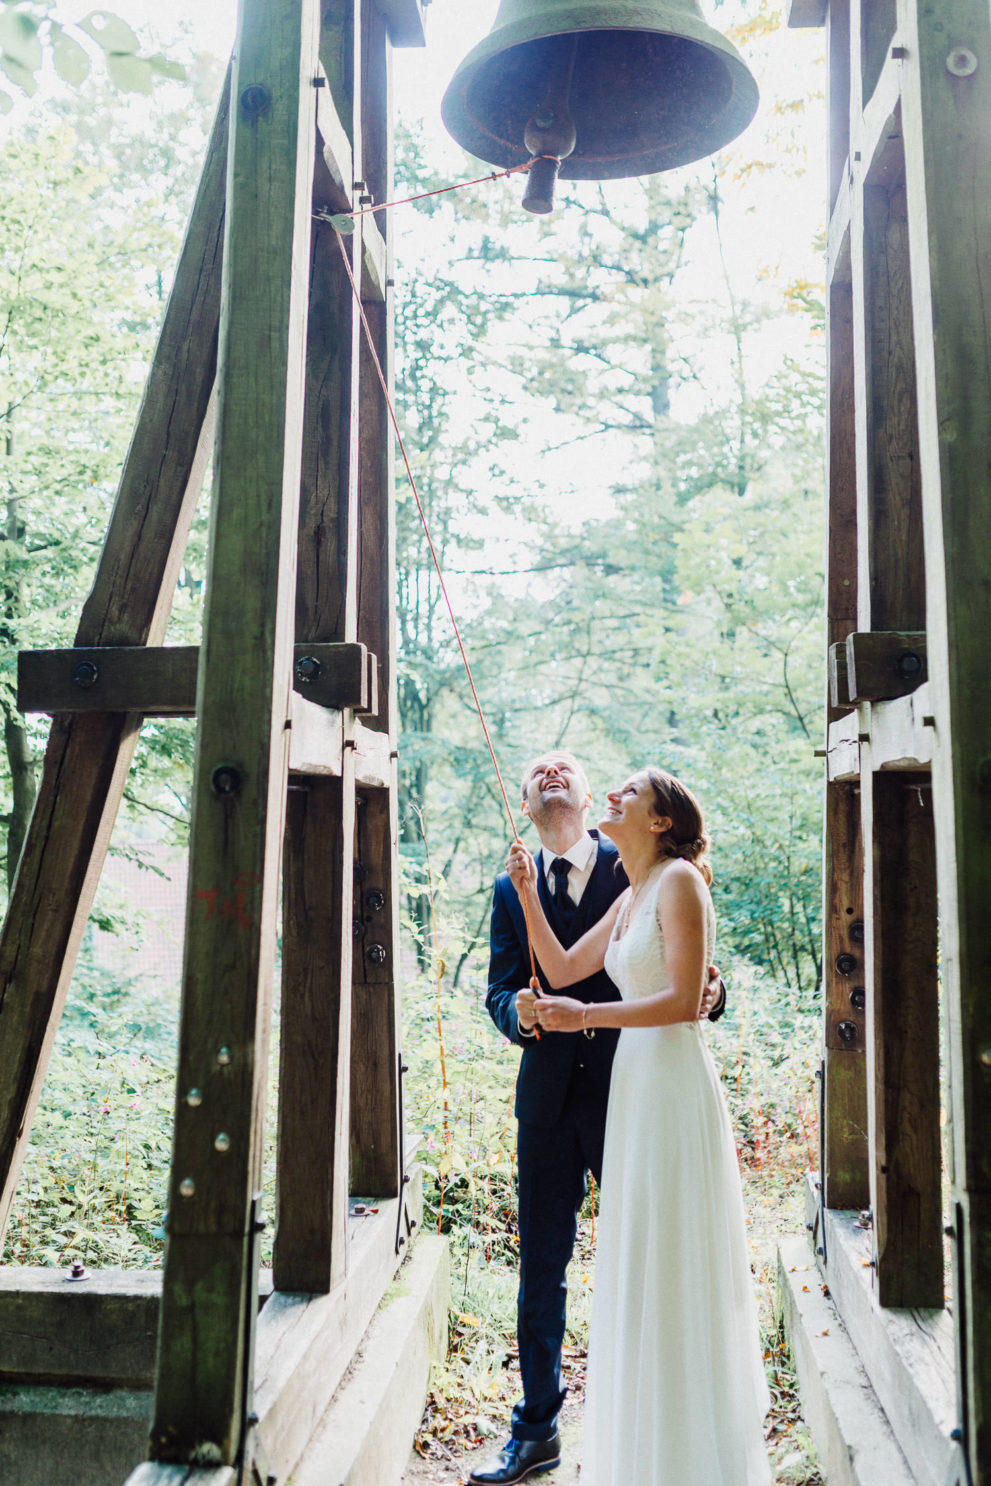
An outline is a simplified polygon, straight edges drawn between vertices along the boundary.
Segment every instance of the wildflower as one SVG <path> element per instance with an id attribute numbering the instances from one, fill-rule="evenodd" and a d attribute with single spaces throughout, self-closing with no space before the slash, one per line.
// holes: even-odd
<path id="1" fill-rule="evenodd" d="M 105 1103 L 100 1106 L 99 1112 L 102 1114 L 106 1114 L 110 1113 L 110 1105 L 107 1103 Z"/>

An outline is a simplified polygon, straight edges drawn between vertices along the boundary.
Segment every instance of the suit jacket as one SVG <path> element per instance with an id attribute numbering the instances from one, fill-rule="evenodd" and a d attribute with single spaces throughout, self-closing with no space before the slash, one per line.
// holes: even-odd
<path id="1" fill-rule="evenodd" d="M 497 1027 L 510 1041 L 524 1048 L 516 1089 L 515 1112 L 518 1119 L 530 1123 L 552 1122 L 559 1117 L 572 1080 L 577 1074 L 592 1097 L 601 1099 L 604 1119 L 612 1063 L 619 1034 L 618 1029 L 598 1029 L 591 1040 L 582 1033 L 544 1033 L 540 1040 L 519 1036 L 515 1000 L 517 991 L 529 984 L 531 974 L 524 912 L 508 874 L 503 873 L 496 879 L 490 931 L 491 956 L 486 1006 Z M 614 845 L 591 831 L 599 849 L 566 942 L 567 948 L 595 924 L 629 884 Z M 566 988 L 562 993 L 585 1002 L 619 1000 L 621 994 L 603 970 Z M 538 892 L 549 921 L 554 924 L 553 896 L 545 880 L 542 853 L 537 853 Z M 538 964 L 538 975 L 545 990 L 551 990 Z"/>

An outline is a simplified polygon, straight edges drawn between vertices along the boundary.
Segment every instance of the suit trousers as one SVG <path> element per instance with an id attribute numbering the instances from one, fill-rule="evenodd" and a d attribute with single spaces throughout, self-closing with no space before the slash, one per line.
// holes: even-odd
<path id="1" fill-rule="evenodd" d="M 580 1065 L 575 1067 L 560 1119 L 546 1125 L 520 1121 L 518 1136 L 518 1197 L 520 1253 L 520 1284 L 518 1300 L 518 1344 L 524 1395 L 513 1410 L 512 1433 L 520 1440 L 543 1440 L 552 1437 L 566 1391 L 561 1384 L 561 1352 L 565 1328 L 567 1289 L 566 1272 L 575 1244 L 578 1215 L 586 1193 L 586 1171 L 600 1184 L 607 1103 L 601 1091 L 585 1088 Z"/>

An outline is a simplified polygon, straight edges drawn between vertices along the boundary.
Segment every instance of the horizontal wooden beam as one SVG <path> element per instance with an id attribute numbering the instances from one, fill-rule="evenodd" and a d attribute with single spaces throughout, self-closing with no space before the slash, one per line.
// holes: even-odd
<path id="1" fill-rule="evenodd" d="M 368 727 L 357 720 L 354 725 L 354 737 L 356 760 L 356 783 L 384 789 L 389 788 L 392 774 L 391 762 L 393 755 L 389 736 Z"/>
<path id="2" fill-rule="evenodd" d="M 820 28 L 825 26 L 828 9 L 828 0 L 788 0 L 787 9 L 787 25 L 791 28 Z"/>
<path id="3" fill-rule="evenodd" d="M 426 46 L 425 10 L 422 0 L 377 0 L 378 7 L 385 17 L 390 43 L 397 48 L 407 48 L 422 47 Z"/>
<path id="4" fill-rule="evenodd" d="M 848 696 L 837 703 L 887 700 L 907 695 L 915 691 L 928 679 L 926 637 L 924 631 L 858 631 L 850 634 L 845 641 Z"/>
<path id="5" fill-rule="evenodd" d="M 859 779 L 860 772 L 860 742 L 869 740 L 871 747 L 871 761 L 873 770 L 924 770 L 931 767 L 936 737 L 935 721 L 930 687 L 927 682 L 909 696 L 868 705 L 864 704 L 831 724 L 828 731 L 827 766 L 829 782 Z"/>
<path id="6" fill-rule="evenodd" d="M 153 715 L 195 716 L 199 647 L 121 646 L 19 652 L 18 661 L 18 706 L 22 712 L 125 712 Z M 309 701 L 326 708 L 348 708 L 367 713 L 375 703 L 370 677 L 376 663 L 363 644 L 296 644 L 294 660 L 294 688 Z"/>

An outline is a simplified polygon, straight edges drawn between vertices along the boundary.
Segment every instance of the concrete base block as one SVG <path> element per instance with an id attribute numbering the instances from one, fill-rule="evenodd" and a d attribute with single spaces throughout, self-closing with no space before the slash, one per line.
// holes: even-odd
<path id="1" fill-rule="evenodd" d="M 833 1303 L 823 1292 L 822 1281 L 805 1235 L 782 1240 L 778 1247 L 778 1294 L 786 1331 L 798 1375 L 803 1414 L 813 1436 L 827 1482 L 837 1486 L 918 1486 Z"/>
<path id="2" fill-rule="evenodd" d="M 410 1259 L 387 1292 L 356 1357 L 293 1474 L 293 1486 L 397 1486 L 409 1458 L 410 1443 L 422 1415 L 432 1362 L 442 1358 L 446 1349 L 449 1269 L 447 1241 L 433 1235 L 419 1234 Z"/>
<path id="3" fill-rule="evenodd" d="M 152 1394 L 148 1391 L 109 1390 L 4 1384 L 0 1386 L 0 1480 L 7 1486 L 113 1486 L 121 1481 L 146 1457 L 152 1410 Z"/>

